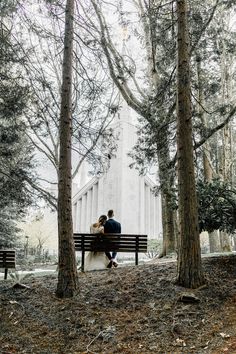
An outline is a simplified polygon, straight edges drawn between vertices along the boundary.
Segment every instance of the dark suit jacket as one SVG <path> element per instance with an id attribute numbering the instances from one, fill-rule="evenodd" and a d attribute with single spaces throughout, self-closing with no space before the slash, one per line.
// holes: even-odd
<path id="1" fill-rule="evenodd" d="M 121 224 L 113 219 L 108 219 L 105 224 L 104 227 L 104 233 L 121 233 Z"/>

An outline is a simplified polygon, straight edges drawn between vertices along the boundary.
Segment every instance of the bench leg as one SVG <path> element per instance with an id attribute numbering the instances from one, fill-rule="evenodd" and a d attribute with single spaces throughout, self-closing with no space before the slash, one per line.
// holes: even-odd
<path id="1" fill-rule="evenodd" d="M 136 252 L 135 255 L 135 265 L 138 265 L 138 252 Z"/>
<path id="2" fill-rule="evenodd" d="M 85 255 L 85 251 L 82 251 L 82 255 L 81 264 L 81 271 L 84 272 L 84 263 Z"/>
<path id="3" fill-rule="evenodd" d="M 8 272 L 8 268 L 5 268 L 4 280 L 8 279 L 7 278 Z"/>

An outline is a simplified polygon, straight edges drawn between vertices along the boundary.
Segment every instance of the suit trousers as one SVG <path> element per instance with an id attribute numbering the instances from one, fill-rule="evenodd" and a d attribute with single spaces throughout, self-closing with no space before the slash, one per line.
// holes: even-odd
<path id="1" fill-rule="evenodd" d="M 105 252 L 105 253 L 109 260 L 114 259 L 116 258 L 117 254 L 117 252 L 112 252 L 112 256 L 110 253 L 111 252 Z"/>

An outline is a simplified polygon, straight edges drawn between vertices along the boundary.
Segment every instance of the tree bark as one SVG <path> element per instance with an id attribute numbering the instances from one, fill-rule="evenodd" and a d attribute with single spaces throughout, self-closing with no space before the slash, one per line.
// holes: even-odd
<path id="1" fill-rule="evenodd" d="M 229 123 L 224 126 L 222 133 L 222 140 L 223 144 L 222 149 L 222 156 L 220 166 L 221 176 L 223 180 L 232 183 L 232 168 L 231 170 L 233 157 L 232 154 L 232 142 L 231 137 L 232 135 L 230 123 Z M 223 49 L 221 56 L 221 83 L 222 101 L 223 105 L 230 104 L 232 101 L 231 96 L 232 92 L 231 85 L 231 75 L 229 67 L 227 64 L 229 58 L 228 57 L 224 39 L 221 44 Z M 228 252 L 232 251 L 231 242 L 231 236 L 225 232 L 220 231 L 220 240 L 221 248 L 222 252 Z"/>
<path id="2" fill-rule="evenodd" d="M 169 148 L 167 144 L 165 153 L 162 151 L 158 153 L 159 171 L 159 178 L 161 186 L 161 202 L 162 216 L 163 238 L 163 242 L 162 251 L 158 258 L 163 257 L 175 251 L 176 249 L 176 240 L 175 219 L 175 213 L 172 204 L 171 187 L 173 184 L 172 179 L 170 175 L 167 176 L 167 169 L 162 166 L 168 164 L 169 158 Z"/>
<path id="3" fill-rule="evenodd" d="M 220 232 L 220 237 L 221 251 L 224 252 L 231 252 L 232 250 L 231 241 L 231 237 L 227 232 L 221 231 Z"/>
<path id="4" fill-rule="evenodd" d="M 66 8 L 65 21 L 64 53 L 63 64 L 61 100 L 60 127 L 60 149 L 59 172 L 58 195 L 58 226 L 59 248 L 59 264 L 58 281 L 56 295 L 61 298 L 65 298 L 73 296 L 78 286 L 78 280 L 75 255 L 75 251 L 73 239 L 72 207 L 71 198 L 71 189 L 72 185 L 71 170 L 71 144 L 72 122 L 72 73 L 73 51 L 73 27 L 74 5 L 74 0 L 67 0 Z"/>
<path id="5" fill-rule="evenodd" d="M 161 210 L 163 234 L 163 240 L 162 251 L 158 258 L 163 257 L 170 253 L 174 252 L 176 248 L 175 245 L 176 238 L 175 227 L 175 213 L 172 204 L 171 188 L 173 185 L 174 179 L 171 175 L 171 173 L 167 173 L 167 167 L 170 163 L 170 151 L 168 139 L 168 128 L 164 129 L 161 136 L 162 144 L 161 149 L 157 147 L 157 152 L 159 171 L 159 177 L 161 188 Z M 149 2 L 147 14 L 145 14 L 145 10 L 140 0 L 138 7 L 142 15 L 142 19 L 145 38 L 145 45 L 147 56 L 147 63 L 149 83 L 149 92 L 158 92 L 159 76 L 156 66 L 157 59 L 156 58 L 156 51 L 157 41 L 155 37 L 157 29 L 156 28 L 155 13 L 153 9 L 155 5 L 153 0 Z M 154 116 L 153 119 L 154 121 L 158 118 Z"/>
<path id="6" fill-rule="evenodd" d="M 162 251 L 160 255 L 159 254 L 159 258 L 164 257 L 173 252 L 175 252 L 176 249 L 175 244 L 175 223 L 174 212 L 169 205 L 170 201 L 170 199 L 166 192 L 161 192 L 161 198 L 162 216 L 163 238 L 163 242 Z"/>
<path id="7" fill-rule="evenodd" d="M 178 32 L 178 61 L 177 65 L 178 69 L 177 78 L 177 147 L 178 169 L 178 184 L 179 206 L 179 225 L 180 229 L 179 234 L 178 264 L 177 283 L 182 286 L 190 288 L 196 288 L 200 286 L 204 283 L 204 278 L 202 270 L 198 221 L 197 200 L 196 193 L 194 167 L 193 148 L 192 134 L 191 105 L 190 72 L 190 62 L 189 51 L 190 47 L 189 40 L 187 18 L 187 2 L 184 0 L 177 0 Z"/>

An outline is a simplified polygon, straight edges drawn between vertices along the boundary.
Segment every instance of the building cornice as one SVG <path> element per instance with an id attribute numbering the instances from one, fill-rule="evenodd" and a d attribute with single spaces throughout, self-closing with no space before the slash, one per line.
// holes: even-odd
<path id="1" fill-rule="evenodd" d="M 88 182 L 73 196 L 72 201 L 73 202 L 77 201 L 79 199 L 89 190 L 98 182 L 99 178 L 98 177 L 94 177 Z"/>

